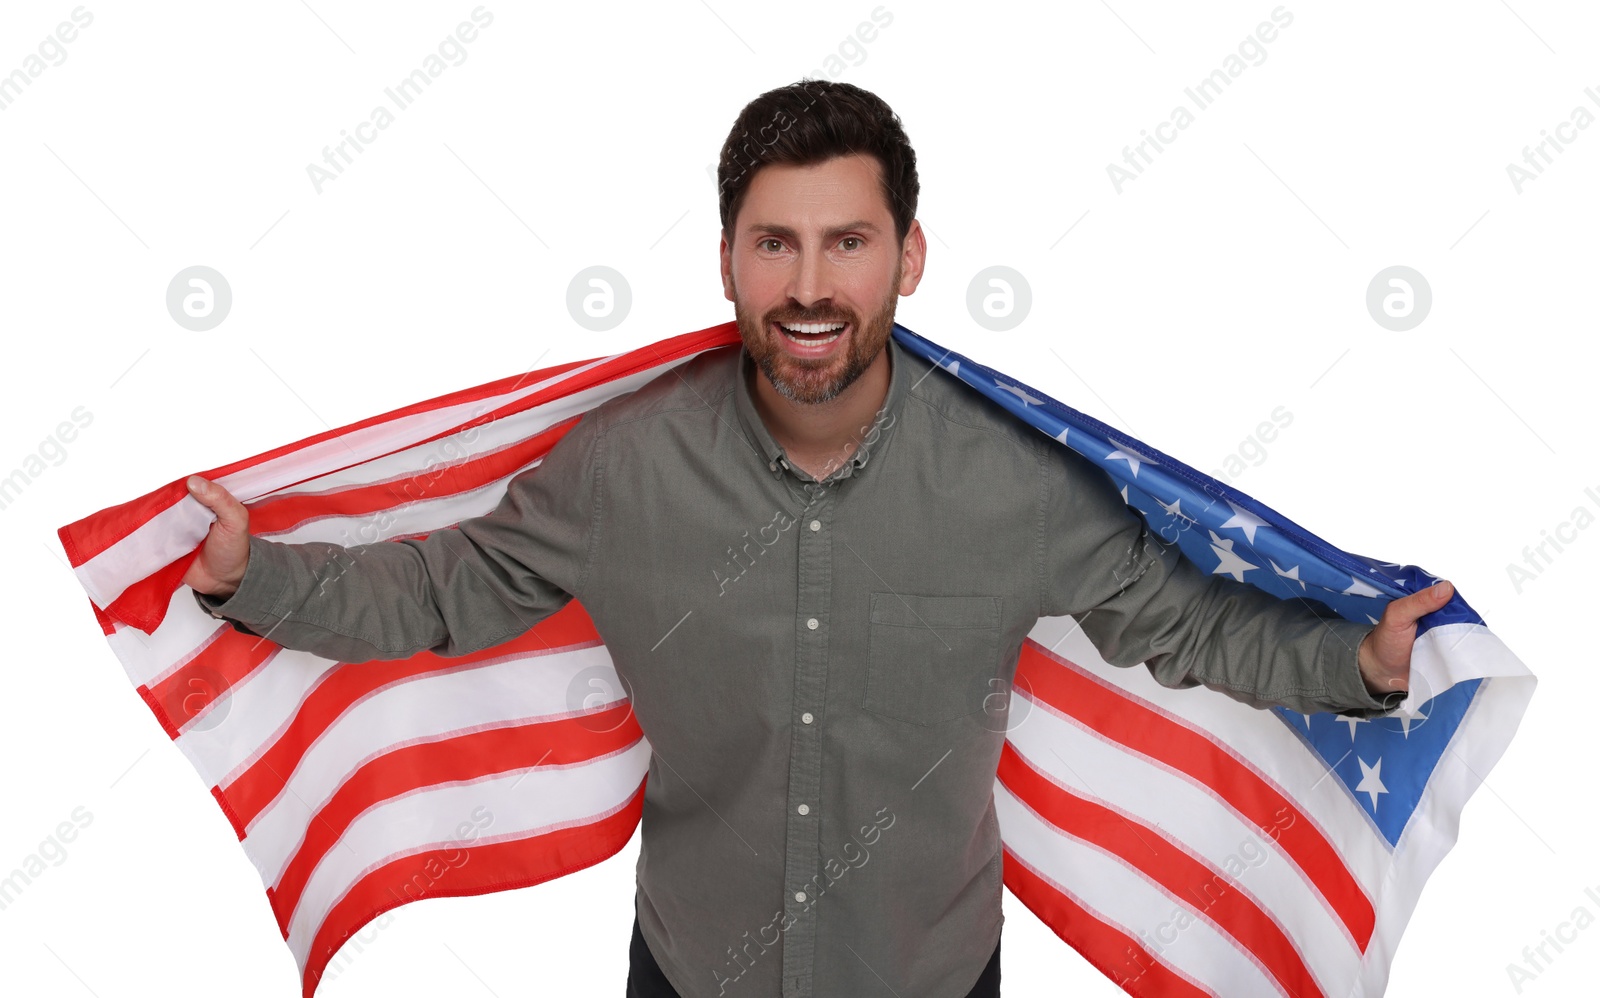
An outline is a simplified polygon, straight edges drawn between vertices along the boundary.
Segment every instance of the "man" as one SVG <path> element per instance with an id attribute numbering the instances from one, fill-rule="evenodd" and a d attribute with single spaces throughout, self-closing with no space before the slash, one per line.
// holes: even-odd
<path id="1" fill-rule="evenodd" d="M 510 639 L 577 597 L 603 637 L 653 751 L 643 811 L 629 996 L 854 996 L 891 993 L 936 998 L 998 995 L 1002 855 L 991 791 L 1005 731 L 1003 708 L 1023 639 L 1040 617 L 1071 614 L 1113 665 L 1144 664 L 1166 686 L 1207 685 L 1248 703 L 1377 716 L 1404 698 L 1415 620 L 1447 599 L 1448 587 L 1391 602 L 1375 629 L 1199 571 L 1146 529 L 1102 471 L 910 358 L 890 337 L 897 296 L 914 293 L 926 263 L 914 154 L 894 113 L 874 95 L 847 84 L 805 81 L 761 95 L 741 112 L 721 154 L 721 277 L 741 330 L 741 351 L 712 351 L 585 415 L 535 470 L 516 476 L 495 511 L 425 537 L 342 549 L 330 544 L 283 545 L 248 535 L 246 510 L 220 487 L 194 479 L 192 493 L 218 517 L 185 579 L 209 610 L 284 645 L 347 661 L 403 657 L 425 649 L 456 656 Z"/>

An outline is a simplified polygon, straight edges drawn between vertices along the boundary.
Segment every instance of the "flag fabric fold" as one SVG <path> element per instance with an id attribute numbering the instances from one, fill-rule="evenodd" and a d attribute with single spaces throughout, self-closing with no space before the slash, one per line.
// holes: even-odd
<path id="1" fill-rule="evenodd" d="M 1417 624 L 1410 695 L 1394 713 L 1373 719 L 1253 709 L 1212 691 L 1164 689 L 1145 670 L 1109 666 L 1069 616 L 1040 619 L 1021 651 L 994 794 L 1003 843 L 1005 887 L 1097 968 L 1132 995 L 1378 996 L 1424 883 L 1454 843 L 1462 807 L 1508 746 L 1536 685 L 1532 675 L 1459 594 Z M 310 998 L 344 942 L 374 918 L 408 901 L 527 887 L 603 861 L 626 845 L 640 819 L 650 751 L 592 622 L 576 600 L 519 637 L 461 658 L 419 653 L 379 669 L 351 668 L 237 630 L 202 613 L 181 580 L 212 520 L 180 480 L 62 527 L 58 535 L 102 629 L 141 699 L 200 775 L 254 863 Z M 288 542 L 319 540 L 354 545 L 423 534 L 493 510 L 513 476 L 533 468 L 583 413 L 709 350 L 738 348 L 737 326 L 727 323 L 594 360 L 558 365 L 425 401 L 205 472 L 249 507 L 252 533 Z M 1108 472 L 1127 504 L 1205 573 L 1225 574 L 1287 600 L 1315 600 L 1351 620 L 1377 622 L 1385 603 L 1435 582 L 1422 568 L 1349 554 L 1237 490 L 1024 384 L 895 325 L 900 346 Z"/>

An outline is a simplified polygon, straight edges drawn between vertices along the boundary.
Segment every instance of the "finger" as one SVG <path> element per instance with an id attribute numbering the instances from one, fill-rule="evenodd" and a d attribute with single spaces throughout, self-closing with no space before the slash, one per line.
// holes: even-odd
<path id="1" fill-rule="evenodd" d="M 244 531 L 248 520 L 248 512 L 243 505 L 224 488 L 199 476 L 191 476 L 187 483 L 188 489 L 193 496 L 215 514 L 220 525 L 226 529 Z"/>
<path id="2" fill-rule="evenodd" d="M 1444 606 L 1454 593 L 1453 587 L 1448 581 L 1443 580 L 1424 590 L 1393 601 L 1387 610 L 1395 616 L 1395 626 L 1409 626 L 1422 616 Z"/>

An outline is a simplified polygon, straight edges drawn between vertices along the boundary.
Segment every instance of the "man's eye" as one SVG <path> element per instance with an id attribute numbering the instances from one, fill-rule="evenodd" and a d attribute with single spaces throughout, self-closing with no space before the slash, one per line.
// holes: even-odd
<path id="1" fill-rule="evenodd" d="M 761 245 L 766 248 L 771 252 L 777 252 L 782 246 L 781 241 L 775 238 L 763 239 Z"/>
<path id="2" fill-rule="evenodd" d="M 853 243 L 858 245 L 852 246 L 846 246 L 845 249 L 852 249 L 857 248 L 861 242 L 860 237 L 846 237 L 841 241 L 841 245 Z"/>

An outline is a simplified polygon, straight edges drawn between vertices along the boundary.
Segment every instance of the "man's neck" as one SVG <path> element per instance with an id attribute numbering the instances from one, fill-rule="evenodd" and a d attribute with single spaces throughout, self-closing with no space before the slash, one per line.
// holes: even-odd
<path id="1" fill-rule="evenodd" d="M 784 449 L 790 461 L 820 480 L 853 456 L 887 397 L 892 367 L 890 344 L 885 343 L 883 349 L 862 375 L 835 398 L 823 403 L 809 404 L 795 402 L 780 394 L 757 366 L 752 384 L 754 407 L 770 434 Z"/>

